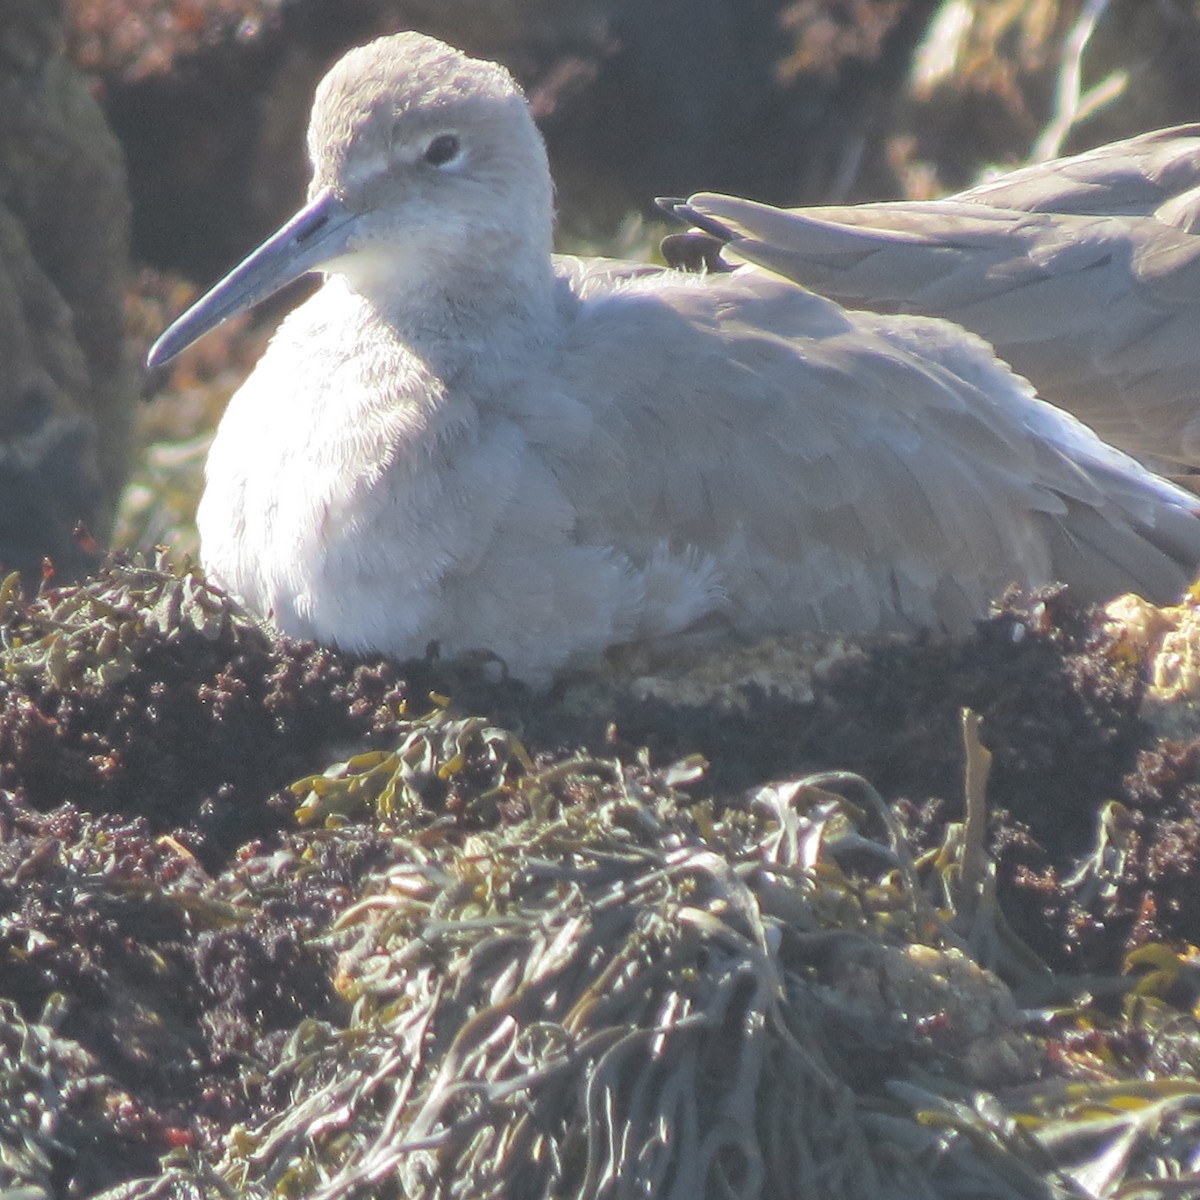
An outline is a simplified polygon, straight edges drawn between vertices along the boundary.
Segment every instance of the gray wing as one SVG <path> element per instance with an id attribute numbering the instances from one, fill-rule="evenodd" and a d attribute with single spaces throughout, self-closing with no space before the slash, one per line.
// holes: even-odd
<path id="1" fill-rule="evenodd" d="M 1105 216 L 1152 216 L 1164 203 L 1200 187 L 1200 124 L 1193 123 L 1161 129 L 1099 147 L 1081 154 L 1037 163 L 1009 172 L 957 194 L 956 198 L 992 206 L 1026 211 Z"/>
<path id="2" fill-rule="evenodd" d="M 559 449 L 556 473 L 571 496 L 581 540 L 606 539 L 638 566 L 667 557 L 711 566 L 735 626 L 748 634 L 781 629 L 967 628 L 1007 584 L 1066 581 L 1082 599 L 1103 600 L 1130 588 L 1164 601 L 1176 598 L 1200 562 L 1200 527 L 1190 498 L 1103 444 L 1074 420 L 1037 400 L 977 339 L 941 321 L 855 314 L 753 268 L 729 275 L 695 279 L 665 273 L 617 284 L 585 280 L 575 324 L 551 367 L 557 394 L 588 397 L 590 420 L 574 445 Z"/>
<path id="3" fill-rule="evenodd" d="M 1079 157 L 1028 168 L 947 200 L 788 210 L 713 194 L 694 195 L 683 209 L 707 230 L 725 237 L 734 253 L 854 307 L 944 317 L 981 335 L 1048 400 L 1077 415 L 1105 438 L 1132 453 L 1200 466 L 1200 338 L 1200 239 L 1193 231 L 1200 204 L 1200 127 L 1191 126 L 1134 139 Z"/>

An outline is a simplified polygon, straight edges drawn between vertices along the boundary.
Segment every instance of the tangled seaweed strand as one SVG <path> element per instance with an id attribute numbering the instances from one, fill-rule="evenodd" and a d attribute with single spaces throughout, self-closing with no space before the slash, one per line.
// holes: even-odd
<path id="1" fill-rule="evenodd" d="M 347 810 L 367 804 L 393 822 L 393 856 L 338 919 L 326 940 L 340 951 L 333 982 L 354 1008 L 344 1027 L 305 1019 L 284 1046 L 270 1077 L 293 1103 L 256 1126 L 232 1130 L 218 1161 L 179 1160 L 160 1177 L 106 1192 L 104 1200 L 209 1194 L 342 1200 L 362 1196 L 429 1198 L 604 1197 L 997 1200 L 1194 1195 L 1200 1088 L 1191 1080 L 1084 1076 L 1049 1058 L 1003 985 L 958 948 L 994 920 L 978 838 L 971 830 L 922 869 L 879 796 L 862 778 L 834 772 L 759 789 L 740 810 L 686 803 L 671 784 L 695 778 L 695 762 L 664 770 L 583 758 L 537 768 L 502 731 L 439 707 L 414 721 L 396 754 L 354 759 L 294 785 L 306 817 L 342 826 Z M 481 796 L 504 792 L 512 818 L 467 831 L 422 809 L 418 777 L 477 757 L 486 750 Z M 986 780 L 986 761 L 967 771 L 976 809 Z"/>
<path id="2" fill-rule="evenodd" d="M 346 1030 L 308 1021 L 295 1033 L 274 1074 L 291 1086 L 296 1104 L 259 1129 L 241 1131 L 214 1175 L 241 1196 L 300 1195 L 327 1200 L 378 1194 L 414 1197 L 817 1197 L 1050 1196 L 1055 1191 L 1002 1147 L 1000 1170 L 964 1136 L 929 1129 L 874 1085 L 914 1052 L 933 1064 L 940 1058 L 917 1033 L 922 1019 L 959 1005 L 949 1024 L 977 1022 L 946 1037 L 950 1056 L 972 1038 L 1005 1047 L 1023 1079 L 1032 1077 L 1003 987 L 958 955 L 908 943 L 929 926 L 927 906 L 895 880 L 896 848 L 861 835 L 848 813 L 874 820 L 819 786 L 762 788 L 750 813 L 682 807 L 667 784 L 648 796 L 644 775 L 633 792 L 628 769 L 591 763 L 593 795 L 548 814 L 449 841 L 426 823 L 397 838 L 398 859 L 340 919 L 333 935 L 343 946 L 336 982 L 356 1007 Z M 878 885 L 865 890 L 836 864 L 842 851 L 883 868 Z M 903 1014 L 881 1022 L 876 1001 L 889 990 L 906 995 Z"/>
<path id="3" fill-rule="evenodd" d="M 53 1171 L 51 1159 L 61 1127 L 70 1122 L 80 1123 L 79 1109 L 86 1112 L 91 1092 L 103 1092 L 91 1058 L 76 1044 L 58 1037 L 53 1027 L 54 1012 L 46 1012 L 44 1021 L 27 1022 L 13 1004 L 0 1000 L 0 1196 L 31 1200 L 42 1200 L 53 1195 Z"/>
<path id="4" fill-rule="evenodd" d="M 242 638 L 263 635 L 250 621 L 236 622 L 225 599 L 207 585 L 196 566 L 189 564 L 173 569 L 162 553 L 153 567 L 138 563 L 112 564 L 109 569 L 114 585 L 104 594 L 86 587 L 60 589 L 48 603 L 39 628 L 35 626 L 21 598 L 19 578 L 14 572 L 0 582 L 0 648 L 3 652 L 3 675 L 11 680 L 42 676 L 60 688 L 76 684 L 110 686 L 118 684 L 132 672 L 137 645 L 151 635 L 169 644 L 192 632 L 211 642 L 230 632 Z"/>

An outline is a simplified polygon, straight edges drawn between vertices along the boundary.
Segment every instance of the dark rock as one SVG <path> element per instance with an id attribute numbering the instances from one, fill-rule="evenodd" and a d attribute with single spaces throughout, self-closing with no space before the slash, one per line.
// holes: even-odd
<path id="1" fill-rule="evenodd" d="M 80 76 L 61 54 L 63 17 L 61 3 L 7 5 L 0 20 L 0 356 L 5 368 L 0 380 L 0 566 L 40 579 L 43 558 L 50 557 L 59 578 L 72 578 L 96 561 L 86 538 L 77 542 L 72 534 L 78 522 L 97 538 L 106 538 L 126 468 L 134 386 L 124 342 L 124 291 L 128 266 L 129 206 L 121 151 Z"/>

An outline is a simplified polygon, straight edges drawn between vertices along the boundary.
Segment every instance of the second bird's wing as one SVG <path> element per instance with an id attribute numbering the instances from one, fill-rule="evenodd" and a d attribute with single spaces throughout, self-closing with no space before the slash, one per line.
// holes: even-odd
<path id="1" fill-rule="evenodd" d="M 855 308 L 940 316 L 978 333 L 1047 399 L 1074 414 L 1130 453 L 1200 466 L 1200 399 L 1194 382 L 1200 369 L 1200 238 L 1193 231 L 1200 206 L 1200 131 L 1188 127 L 1135 139 L 1083 156 L 1028 168 L 946 200 L 787 210 L 727 196 L 699 193 L 675 211 L 728 242 L 731 252 Z"/>

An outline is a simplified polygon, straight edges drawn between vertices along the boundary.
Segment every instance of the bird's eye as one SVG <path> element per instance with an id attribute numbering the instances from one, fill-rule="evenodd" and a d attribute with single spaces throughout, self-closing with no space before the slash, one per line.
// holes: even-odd
<path id="1" fill-rule="evenodd" d="M 424 161 L 434 166 L 442 166 L 458 156 L 461 146 L 459 137 L 452 133 L 445 133 L 434 137 L 425 149 L 423 157 Z"/>

